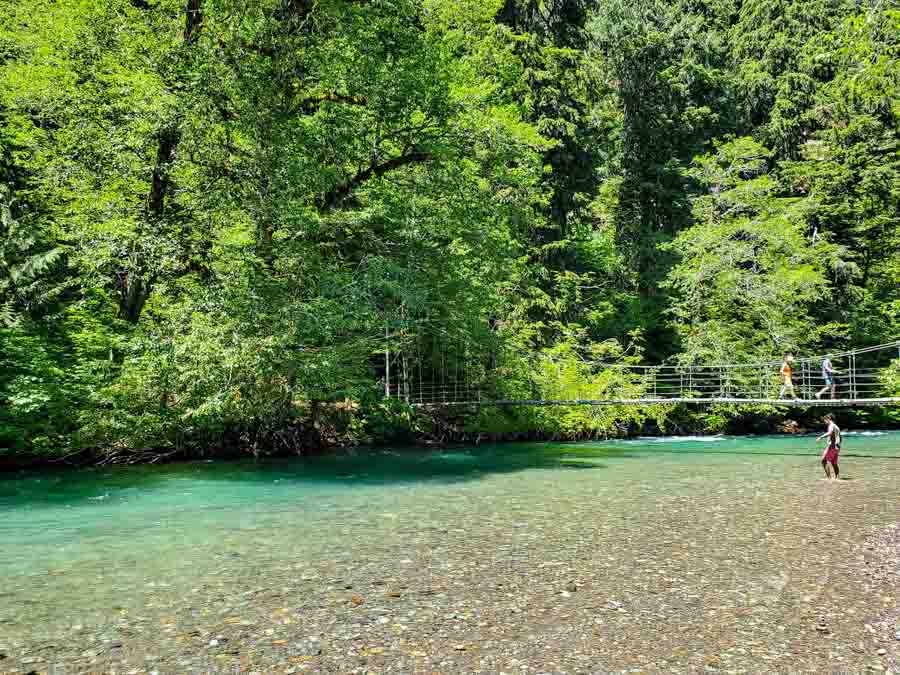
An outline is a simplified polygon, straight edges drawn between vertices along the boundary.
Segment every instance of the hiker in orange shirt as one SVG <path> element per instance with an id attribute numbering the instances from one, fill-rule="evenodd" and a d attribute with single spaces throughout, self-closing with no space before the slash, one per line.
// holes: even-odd
<path id="1" fill-rule="evenodd" d="M 783 379 L 783 384 L 779 394 L 779 398 L 784 398 L 787 391 L 790 390 L 790 398 L 796 398 L 792 381 L 793 369 L 794 358 L 790 353 L 785 356 L 780 372 Z"/>

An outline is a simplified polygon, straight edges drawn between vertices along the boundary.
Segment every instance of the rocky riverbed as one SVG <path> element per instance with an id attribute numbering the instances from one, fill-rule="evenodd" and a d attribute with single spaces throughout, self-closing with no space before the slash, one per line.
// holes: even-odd
<path id="1" fill-rule="evenodd" d="M 708 462 L 673 462 L 612 480 L 588 470 L 542 471 L 524 488 L 508 475 L 489 490 L 475 481 L 447 487 L 445 507 L 408 517 L 377 504 L 368 516 L 335 529 L 327 545 L 307 546 L 271 529 L 243 532 L 252 545 L 217 552 L 185 586 L 176 579 L 155 578 L 121 593 L 139 602 L 99 608 L 79 623 L 32 625 L 28 612 L 51 617 L 78 597 L 73 569 L 50 570 L 32 583 L 55 585 L 56 607 L 30 589 L 6 590 L 0 617 L 0 673 L 57 672 L 177 673 L 192 672 L 324 673 L 875 672 L 900 672 L 900 487 L 895 459 L 847 460 L 848 480 L 837 483 L 817 479 L 815 457 L 784 457 L 734 462 L 712 457 Z"/>

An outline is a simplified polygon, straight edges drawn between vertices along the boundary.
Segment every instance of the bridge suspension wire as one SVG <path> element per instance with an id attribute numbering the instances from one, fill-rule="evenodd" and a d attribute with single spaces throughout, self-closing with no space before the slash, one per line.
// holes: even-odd
<path id="1" fill-rule="evenodd" d="M 825 354 L 795 358 L 793 363 L 821 363 L 828 355 L 834 360 L 875 352 L 888 352 L 892 349 L 897 350 L 897 357 L 900 357 L 900 340 L 897 340 L 874 346 L 841 352 L 829 352 Z M 765 361 L 745 363 L 722 363 L 700 364 L 696 367 L 711 368 L 760 367 L 780 366 L 782 360 Z M 674 368 L 686 366 L 676 364 L 636 365 L 614 362 L 599 362 L 591 362 L 597 366 L 612 368 L 645 369 Z"/>
<path id="2" fill-rule="evenodd" d="M 781 361 L 762 361 L 750 363 L 677 363 L 656 365 L 578 361 L 577 378 L 565 371 L 561 360 L 545 360 L 550 367 L 525 396 L 510 397 L 504 394 L 506 384 L 482 364 L 474 366 L 467 347 L 457 348 L 451 370 L 447 363 L 447 353 L 442 350 L 439 357 L 441 373 L 435 372 L 424 382 L 420 364 L 418 382 L 409 382 L 415 371 L 406 374 L 404 383 L 390 383 L 386 388 L 390 396 L 414 405 L 618 405 L 734 403 L 803 406 L 859 406 L 900 405 L 900 389 L 890 381 L 900 381 L 900 339 L 883 344 L 816 356 L 802 356 L 794 359 L 791 386 L 787 386 L 780 372 Z M 833 379 L 827 381 L 823 363 L 830 358 L 834 372 Z"/>

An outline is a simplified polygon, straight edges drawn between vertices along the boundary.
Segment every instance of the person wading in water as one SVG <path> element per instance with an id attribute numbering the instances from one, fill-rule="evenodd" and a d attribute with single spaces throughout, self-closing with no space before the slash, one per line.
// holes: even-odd
<path id="1" fill-rule="evenodd" d="M 822 455 L 821 462 L 827 478 L 831 480 L 832 476 L 828 464 L 830 464 L 833 470 L 833 480 L 839 480 L 839 472 L 838 461 L 842 438 L 840 428 L 834 423 L 832 415 L 828 414 L 822 419 L 827 425 L 825 433 L 816 438 L 816 442 L 828 437 L 828 444 L 826 449 Z"/>

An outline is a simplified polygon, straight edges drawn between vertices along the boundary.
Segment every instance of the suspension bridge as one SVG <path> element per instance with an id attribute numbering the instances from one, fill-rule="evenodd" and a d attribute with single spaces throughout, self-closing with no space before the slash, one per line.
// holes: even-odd
<path id="1" fill-rule="evenodd" d="M 889 343 L 825 355 L 796 357 L 791 364 L 793 390 L 784 388 L 784 378 L 781 373 L 782 361 L 767 361 L 754 363 L 689 365 L 679 364 L 640 365 L 583 361 L 577 365 L 583 381 L 572 382 L 572 371 L 559 364 L 558 382 L 554 382 L 553 365 L 545 364 L 543 380 L 532 388 L 533 397 L 502 397 L 490 392 L 504 391 L 504 387 L 483 374 L 480 379 L 456 376 L 411 376 L 404 367 L 401 376 L 390 379 L 390 356 L 386 358 L 385 394 L 414 406 L 591 406 L 744 404 L 805 407 L 829 407 L 900 406 L 900 339 Z M 826 380 L 823 365 L 827 355 L 834 370 L 833 388 Z"/>

